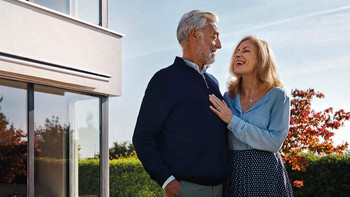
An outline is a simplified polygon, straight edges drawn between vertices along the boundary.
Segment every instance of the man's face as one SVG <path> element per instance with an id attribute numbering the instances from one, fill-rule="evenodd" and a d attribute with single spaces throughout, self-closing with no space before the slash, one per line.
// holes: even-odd
<path id="1" fill-rule="evenodd" d="M 203 65 L 207 65 L 212 64 L 215 60 L 215 54 L 216 50 L 221 48 L 221 43 L 219 39 L 219 32 L 216 23 L 211 22 L 213 23 L 210 23 L 202 29 L 200 36 L 200 41 L 197 48 L 196 55 L 198 56 L 199 62 Z"/>

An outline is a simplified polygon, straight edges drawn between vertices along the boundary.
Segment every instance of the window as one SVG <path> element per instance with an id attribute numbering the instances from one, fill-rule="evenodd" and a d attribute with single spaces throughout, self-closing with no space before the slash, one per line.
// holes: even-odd
<path id="1" fill-rule="evenodd" d="M 79 189 L 79 164 L 87 160 L 99 160 L 100 148 L 99 115 L 99 97 L 75 93 L 56 88 L 48 87 L 39 85 L 35 85 L 34 87 L 35 137 L 38 144 L 36 145 L 37 149 L 35 153 L 35 193 L 39 196 L 80 196 Z M 90 185 L 87 187 L 98 187 L 93 191 L 99 191 L 99 185 Z M 95 179 L 99 179 L 99 173 L 97 172 L 93 175 Z M 88 194 L 84 193 L 84 195 L 97 195 L 99 194 Z"/>
<path id="2" fill-rule="evenodd" d="M 0 78 L 0 186 L 1 196 L 23 195 L 27 195 L 27 160 L 26 162 L 27 154 L 27 136 L 26 111 L 27 107 L 26 98 L 26 84 L 21 82 L 17 82 Z"/>
<path id="3" fill-rule="evenodd" d="M 108 98 L 104 96 L 91 95 L 57 88 L 10 80 L 0 78 L 0 192 L 0 196 L 27 196 L 31 197 L 38 196 L 108 196 L 108 141 L 107 126 Z M 90 177 L 98 181 L 92 185 L 81 184 L 83 180 L 82 176 L 87 176 L 83 171 L 88 169 Z M 92 164 L 93 170 L 85 164 Z"/>
<path id="4" fill-rule="evenodd" d="M 35 3 L 40 5 L 57 11 L 63 13 L 80 19 L 94 24 L 99 25 L 100 21 L 99 16 L 100 4 L 100 0 L 91 0 L 87 1 L 81 0 L 34 0 L 34 4 Z"/>
<path id="5" fill-rule="evenodd" d="M 34 0 L 35 3 L 40 5 L 57 11 L 65 14 L 70 15 L 70 0 Z"/>

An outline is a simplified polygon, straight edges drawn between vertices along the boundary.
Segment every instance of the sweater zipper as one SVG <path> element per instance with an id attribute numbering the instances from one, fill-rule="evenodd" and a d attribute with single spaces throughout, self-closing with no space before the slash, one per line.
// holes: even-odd
<path id="1" fill-rule="evenodd" d="M 207 89 L 209 89 L 209 87 L 205 77 L 204 74 L 201 74 L 203 78 L 206 85 Z"/>

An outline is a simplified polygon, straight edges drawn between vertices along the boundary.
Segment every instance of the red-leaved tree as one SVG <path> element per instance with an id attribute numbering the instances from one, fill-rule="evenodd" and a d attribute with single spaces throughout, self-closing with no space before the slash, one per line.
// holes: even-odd
<path id="1" fill-rule="evenodd" d="M 1 178 L 0 182 L 11 183 L 15 180 L 16 175 L 26 175 L 26 164 L 25 160 L 26 156 L 27 148 L 26 149 L 27 143 L 25 139 L 24 141 L 25 136 L 22 130 L 16 130 L 12 127 L 6 130 L 7 121 L 1 117 L 0 122 L 0 178 Z"/>
<path id="2" fill-rule="evenodd" d="M 311 108 L 311 102 L 314 97 L 320 98 L 324 98 L 324 94 L 316 92 L 312 89 L 309 89 L 305 91 L 295 89 L 292 90 L 290 127 L 288 135 L 282 147 L 282 156 L 285 162 L 289 162 L 291 165 L 293 170 L 305 171 L 309 164 L 307 159 L 302 153 L 332 154 L 332 153 L 341 154 L 348 147 L 348 143 L 346 141 L 343 145 L 335 146 L 334 147 L 332 138 L 334 135 L 334 130 L 336 130 L 343 126 L 345 121 L 350 119 L 350 112 L 345 112 L 344 110 L 334 111 L 331 107 L 322 111 L 317 112 Z M 303 187 L 303 180 L 297 180 L 292 184 L 297 187 Z"/>
<path id="3" fill-rule="evenodd" d="M 1 106 L 0 109 L 0 182 L 7 183 L 14 183 L 17 176 L 27 176 L 27 166 L 26 168 L 27 162 L 26 163 L 27 156 L 27 134 L 23 130 L 15 129 L 13 125 L 10 125 L 4 113 L 1 112 Z M 39 139 L 35 138 L 35 151 L 41 151 L 38 147 L 38 140 Z M 3 98 L 1 96 L 0 101 L 1 102 Z"/>

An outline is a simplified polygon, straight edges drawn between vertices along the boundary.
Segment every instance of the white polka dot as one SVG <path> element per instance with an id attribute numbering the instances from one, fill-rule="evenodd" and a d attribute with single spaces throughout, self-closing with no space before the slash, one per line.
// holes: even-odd
<path id="1" fill-rule="evenodd" d="M 229 159 L 230 173 L 224 183 L 224 188 L 223 193 L 225 197 L 246 196 L 257 196 L 261 197 L 265 196 L 288 197 L 293 196 L 292 187 L 289 180 L 288 175 L 281 157 L 279 153 L 274 153 L 266 151 L 256 150 L 236 150 L 232 151 L 229 151 Z"/>

